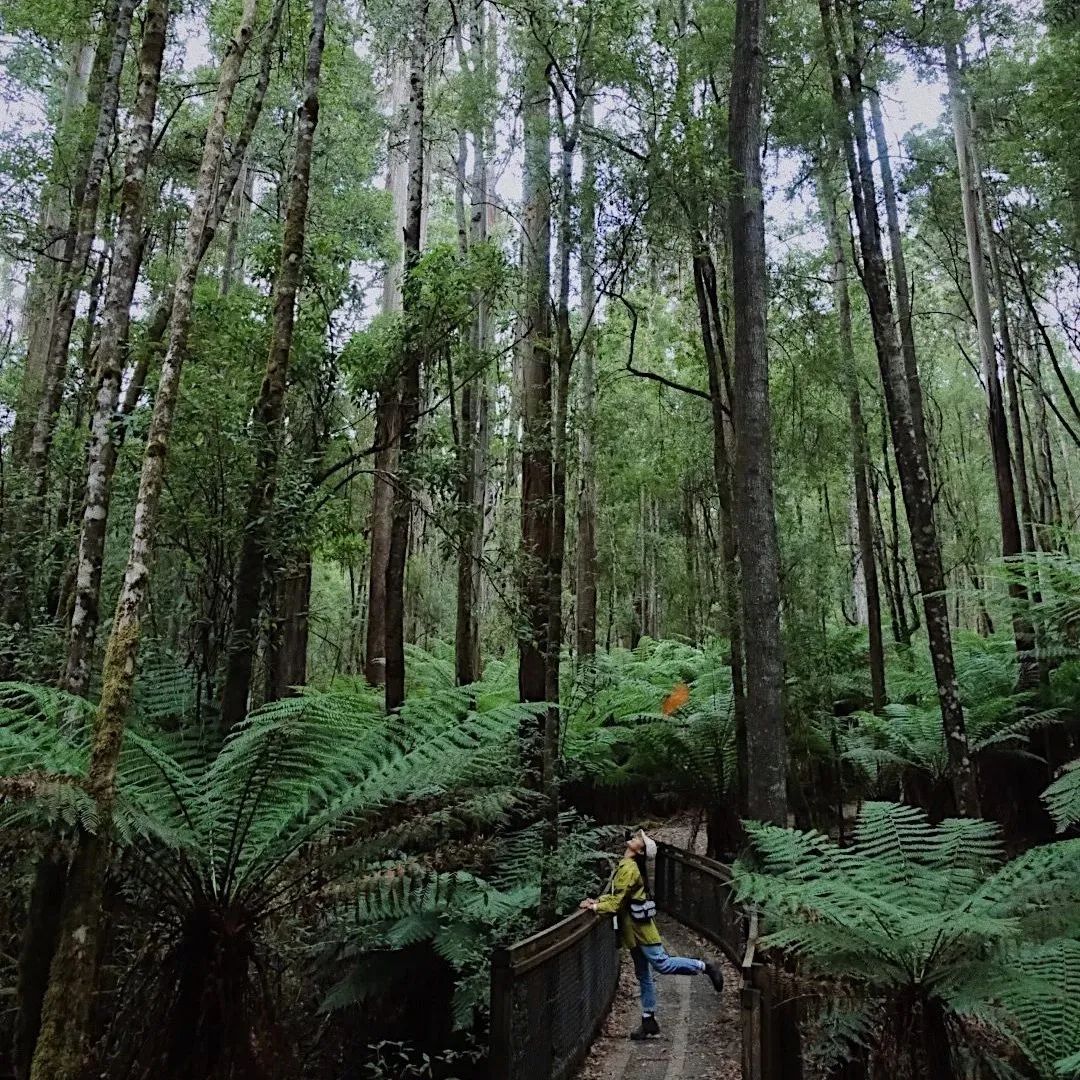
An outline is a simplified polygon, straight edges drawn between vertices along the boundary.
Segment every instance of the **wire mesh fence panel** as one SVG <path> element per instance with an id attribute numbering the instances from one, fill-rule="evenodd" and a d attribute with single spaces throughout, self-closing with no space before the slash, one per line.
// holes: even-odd
<path id="1" fill-rule="evenodd" d="M 730 871 L 722 864 L 662 843 L 658 848 L 654 878 L 656 899 L 659 906 L 685 924 L 721 946 L 734 964 L 741 964 L 747 941 L 747 919 L 744 911 L 734 900 Z"/>
<path id="2" fill-rule="evenodd" d="M 497 951 L 492 960 L 490 1074 L 493 1080 L 566 1080 L 584 1057 L 613 1000 L 619 973 L 619 955 L 611 919 L 580 911 L 552 927 L 509 948 Z"/>

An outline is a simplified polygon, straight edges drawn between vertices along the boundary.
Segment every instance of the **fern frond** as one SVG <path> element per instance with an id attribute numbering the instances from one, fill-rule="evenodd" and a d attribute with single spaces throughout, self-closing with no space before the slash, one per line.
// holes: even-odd
<path id="1" fill-rule="evenodd" d="M 1047 788 L 1042 797 L 1059 831 L 1063 831 L 1071 826 L 1080 822 L 1080 758 L 1068 765 L 1063 774 Z"/>

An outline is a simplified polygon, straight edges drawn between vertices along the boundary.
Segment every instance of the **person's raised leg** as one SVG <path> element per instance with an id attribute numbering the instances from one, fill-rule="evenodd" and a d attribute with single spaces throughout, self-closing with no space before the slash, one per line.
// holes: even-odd
<path id="1" fill-rule="evenodd" d="M 640 946 L 640 948 L 650 966 L 661 974 L 678 974 L 689 975 L 706 974 L 717 992 L 721 992 L 724 984 L 722 971 L 719 966 L 696 958 L 670 957 L 662 945 Z"/>

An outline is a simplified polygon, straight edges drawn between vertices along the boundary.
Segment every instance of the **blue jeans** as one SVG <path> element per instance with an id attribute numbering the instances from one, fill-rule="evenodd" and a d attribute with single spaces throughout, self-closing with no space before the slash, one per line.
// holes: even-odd
<path id="1" fill-rule="evenodd" d="M 698 975 L 706 969 L 703 961 L 696 959 L 669 956 L 661 944 L 654 945 L 638 945 L 630 950 L 641 993 L 642 1014 L 653 1014 L 656 1010 L 656 991 L 652 973 L 669 974 Z"/>

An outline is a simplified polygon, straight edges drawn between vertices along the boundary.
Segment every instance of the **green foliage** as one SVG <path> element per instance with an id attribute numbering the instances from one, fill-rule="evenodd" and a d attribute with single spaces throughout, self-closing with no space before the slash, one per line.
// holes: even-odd
<path id="1" fill-rule="evenodd" d="M 112 826 L 130 864 L 123 884 L 131 902 L 154 926 L 151 950 L 136 962 L 154 989 L 139 1001 L 140 1015 L 160 1017 L 163 1032 L 190 1042 L 185 1062 L 206 1068 L 213 1051 L 199 1033 L 205 1023 L 225 1022 L 226 1054 L 242 1054 L 247 1028 L 272 1011 L 256 973 L 279 920 L 317 916 L 321 938 L 359 942 L 338 959 L 340 965 L 378 948 L 396 950 L 426 939 L 461 974 L 454 1016 L 465 1026 L 485 1001 L 486 957 L 493 940 L 528 924 L 538 901 L 537 835 L 502 839 L 501 855 L 481 857 L 477 868 L 496 872 L 497 885 L 463 867 L 479 857 L 468 848 L 507 823 L 509 812 L 523 804 L 516 763 L 517 732 L 537 711 L 508 701 L 505 693 L 472 694 L 435 677 L 436 660 L 413 656 L 432 680 L 395 718 L 382 716 L 378 697 L 367 688 L 341 687 L 275 702 L 253 713 L 220 744 L 188 727 L 171 732 L 146 719 L 130 723 L 118 772 L 119 797 Z M 31 686 L 9 685 L 3 690 L 0 732 L 0 773 L 21 798 L 4 804 L 5 824 L 102 827 L 83 788 L 93 707 L 78 699 Z M 583 867 L 601 856 L 597 834 L 567 819 L 562 902 L 581 894 Z M 185 956 L 204 950 L 203 978 L 223 980 L 232 1017 L 226 1022 L 195 988 Z M 142 697 L 153 709 L 177 699 L 168 689 Z M 236 938 L 209 933 L 216 925 L 242 926 Z M 171 1015 L 195 1026 L 181 1032 L 166 1022 Z M 144 1053 L 165 1051 L 152 1031 Z"/>
<path id="2" fill-rule="evenodd" d="M 1080 822 L 1080 761 L 1074 761 L 1067 766 L 1060 777 L 1049 786 L 1043 796 L 1045 802 L 1059 830 L 1063 830 Z"/>
<path id="3" fill-rule="evenodd" d="M 889 687 L 893 699 L 880 716 L 860 712 L 842 735 L 842 755 L 855 767 L 873 792 L 895 782 L 906 768 L 918 769 L 937 781 L 946 775 L 947 761 L 935 680 L 929 657 L 918 653 L 903 664 L 893 664 L 889 670 Z M 1015 647 L 1010 637 L 982 638 L 972 634 L 957 634 L 954 655 L 967 732 L 973 755 L 989 750 L 1029 753 L 1028 742 L 1034 732 L 1063 723 L 1069 718 L 1062 708 L 1043 708 L 1037 693 L 1016 691 L 1017 670 Z"/>
<path id="4" fill-rule="evenodd" d="M 979 820 L 955 819 L 933 826 L 918 809 L 890 803 L 868 803 L 862 808 L 851 847 L 839 848 L 822 835 L 747 822 L 753 852 L 735 865 L 735 879 L 740 898 L 759 907 L 766 926 L 763 946 L 792 954 L 805 972 L 838 980 L 867 1007 L 896 1010 L 913 1001 L 942 1006 L 958 1031 L 977 1045 L 975 1031 L 980 1024 L 1016 1041 L 1041 1076 L 1053 1076 L 1054 1062 L 1076 1051 L 1080 1020 L 1076 957 L 1080 944 L 1080 840 L 1038 846 L 1007 862 L 996 826 Z M 867 1037 L 865 1025 L 853 1019 L 826 1025 L 849 1043 Z"/>
<path id="5" fill-rule="evenodd" d="M 732 792 L 735 781 L 734 722 L 729 671 L 718 641 L 703 649 L 672 641 L 653 642 L 646 639 L 635 651 L 615 650 L 597 656 L 593 665 L 578 672 L 568 703 L 564 752 L 571 778 L 585 778 L 604 787 L 637 781 L 665 787 L 693 804 L 706 805 Z M 660 706 L 678 683 L 689 686 L 689 701 L 672 715 L 665 715 Z"/>

